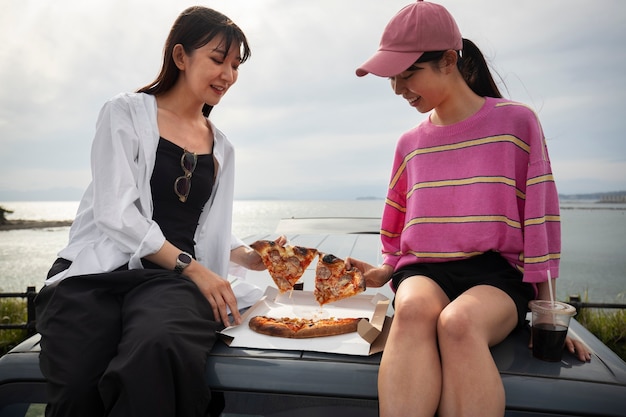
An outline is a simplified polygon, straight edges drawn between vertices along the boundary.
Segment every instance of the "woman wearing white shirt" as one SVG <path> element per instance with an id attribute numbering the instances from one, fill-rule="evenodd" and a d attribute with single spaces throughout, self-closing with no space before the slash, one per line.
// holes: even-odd
<path id="1" fill-rule="evenodd" d="M 239 65 L 247 60 L 251 52 L 244 34 L 230 19 L 211 9 L 193 6 L 180 14 L 167 39 L 162 70 L 156 80 L 136 93 L 118 95 L 104 105 L 98 119 L 92 150 L 92 181 L 82 199 L 70 233 L 69 243 L 52 267 L 37 300 L 37 330 L 42 334 L 40 366 L 48 382 L 47 416 L 196 416 L 220 414 L 211 408 L 211 394 L 204 381 L 204 367 L 208 353 L 216 339 L 216 331 L 231 324 L 227 313 L 230 309 L 235 323 L 241 322 L 236 299 L 226 277 L 230 260 L 256 271 L 264 268 L 259 255 L 231 235 L 234 176 L 234 149 L 227 139 L 208 119 L 210 111 L 237 80 Z"/>

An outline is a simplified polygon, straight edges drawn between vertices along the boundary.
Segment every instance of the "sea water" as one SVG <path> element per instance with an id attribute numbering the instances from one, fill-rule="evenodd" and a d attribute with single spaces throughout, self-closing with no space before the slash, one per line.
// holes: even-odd
<path id="1" fill-rule="evenodd" d="M 562 235 L 563 245 L 560 277 L 557 281 L 557 299 L 564 300 L 571 294 L 587 294 L 590 302 L 626 302 L 626 206 L 575 202 L 562 204 Z M 0 292 L 25 291 L 27 286 L 35 286 L 38 291 L 41 287 L 48 269 L 56 257 L 56 253 L 67 243 L 69 227 L 0 231 Z M 260 233 L 273 233 L 281 218 L 302 217 L 380 217 L 384 203 L 382 200 L 324 201 L 255 201 L 237 200 L 234 206 L 233 229 L 235 234 L 243 238 Z M 8 219 L 40 220 L 72 220 L 79 202 L 0 202 L 0 206 L 15 212 L 7 215 Z"/>

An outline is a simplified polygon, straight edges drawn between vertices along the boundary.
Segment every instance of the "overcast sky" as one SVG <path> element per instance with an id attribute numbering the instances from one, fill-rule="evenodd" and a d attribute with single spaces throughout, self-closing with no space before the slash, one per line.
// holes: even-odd
<path id="1" fill-rule="evenodd" d="M 225 13 L 245 31 L 252 48 L 252 58 L 240 68 L 239 79 L 210 116 L 237 148 L 236 198 L 351 199 L 362 196 L 385 197 L 395 143 L 400 134 L 426 118 L 393 93 L 387 79 L 371 76 L 356 78 L 354 70 L 376 50 L 384 25 L 408 0 L 217 0 L 200 3 Z M 173 0 L 158 2 L 151 0 L 0 0 L 0 200 L 77 200 L 90 180 L 89 155 L 97 114 L 105 100 L 120 92 L 132 91 L 152 81 L 160 68 L 164 41 L 177 14 L 195 2 Z M 455 17 L 463 35 L 477 43 L 502 81 L 501 89 L 506 97 L 529 104 L 538 112 L 546 134 L 557 185 L 562 194 L 626 190 L 626 78 L 626 3 L 622 0 L 528 0 L 523 2 L 504 0 L 440 0 Z"/>

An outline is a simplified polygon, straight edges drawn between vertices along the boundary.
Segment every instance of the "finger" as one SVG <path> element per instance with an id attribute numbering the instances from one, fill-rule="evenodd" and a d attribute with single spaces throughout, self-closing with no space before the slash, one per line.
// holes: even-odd
<path id="1" fill-rule="evenodd" d="M 226 307 L 226 303 L 224 303 L 222 299 L 217 302 L 218 313 L 221 320 L 225 327 L 230 327 L 230 319 L 228 315 L 228 311 Z"/>
<path id="2" fill-rule="evenodd" d="M 221 318 L 220 313 L 214 298 L 213 296 L 209 295 L 210 296 L 206 297 L 210 304 L 213 312 L 213 317 L 215 321 L 217 321 Z"/>
<path id="3" fill-rule="evenodd" d="M 224 300 L 223 296 L 219 290 L 213 290 L 207 297 L 212 307 L 215 320 L 223 323 L 226 327 L 230 327 L 230 320 L 228 316 L 228 312 L 226 308 L 227 304 Z"/>
<path id="4" fill-rule="evenodd" d="M 261 257 L 257 252 L 253 252 L 250 256 L 252 257 L 249 265 L 248 268 L 254 270 L 261 271 L 266 269 L 267 268 L 263 261 Z"/>
<path id="5" fill-rule="evenodd" d="M 366 273 L 364 265 L 361 261 L 350 257 L 346 257 L 346 266 L 348 269 L 355 268 L 359 269 L 362 273 Z"/>
<path id="6" fill-rule="evenodd" d="M 224 307 L 224 311 L 226 314 L 226 320 L 228 321 L 228 325 L 230 325 L 230 319 L 228 316 L 228 309 L 229 309 L 233 318 L 235 324 L 237 325 L 241 323 L 241 316 L 238 309 L 237 300 L 233 293 L 231 288 L 229 286 L 226 291 L 223 295 Z"/>
<path id="7" fill-rule="evenodd" d="M 230 310 L 234 320 L 234 324 L 238 325 L 241 324 L 242 320 L 242 319 L 237 306 L 235 302 L 235 306 L 229 305 Z"/>
<path id="8" fill-rule="evenodd" d="M 580 361 L 586 362 L 591 360 L 591 354 L 586 345 L 579 341 L 568 337 L 566 340 L 566 347 L 568 351 L 577 357 Z"/>
<path id="9" fill-rule="evenodd" d="M 346 269 L 351 269 L 353 265 L 352 260 L 350 257 L 348 257 L 345 259 Z"/>
<path id="10" fill-rule="evenodd" d="M 579 360 L 587 362 L 591 360 L 591 353 L 587 347 L 586 345 L 579 341 L 575 341 L 574 344 L 574 348 L 576 353 Z"/>
<path id="11" fill-rule="evenodd" d="M 221 313 L 222 320 L 221 320 L 225 327 L 227 328 L 231 326 L 231 322 L 229 316 L 228 317 L 228 312 L 225 308 Z"/>

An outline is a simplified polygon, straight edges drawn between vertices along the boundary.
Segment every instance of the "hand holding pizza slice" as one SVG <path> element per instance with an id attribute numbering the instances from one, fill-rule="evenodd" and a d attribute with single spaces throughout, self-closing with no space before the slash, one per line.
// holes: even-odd
<path id="1" fill-rule="evenodd" d="M 306 269 L 318 253 L 316 249 L 307 248 L 299 246 L 284 245 L 280 245 L 274 241 L 266 240 L 259 240 L 250 245 L 260 256 L 270 275 L 278 287 L 280 294 L 292 290 L 295 284 L 301 277 L 304 273 Z"/>
<path id="2" fill-rule="evenodd" d="M 345 261 L 330 254 L 324 254 L 320 253 L 316 269 L 316 273 L 314 295 L 318 303 L 322 305 L 351 297 L 366 290 L 366 282 L 360 270 L 354 267 L 347 269 Z"/>

